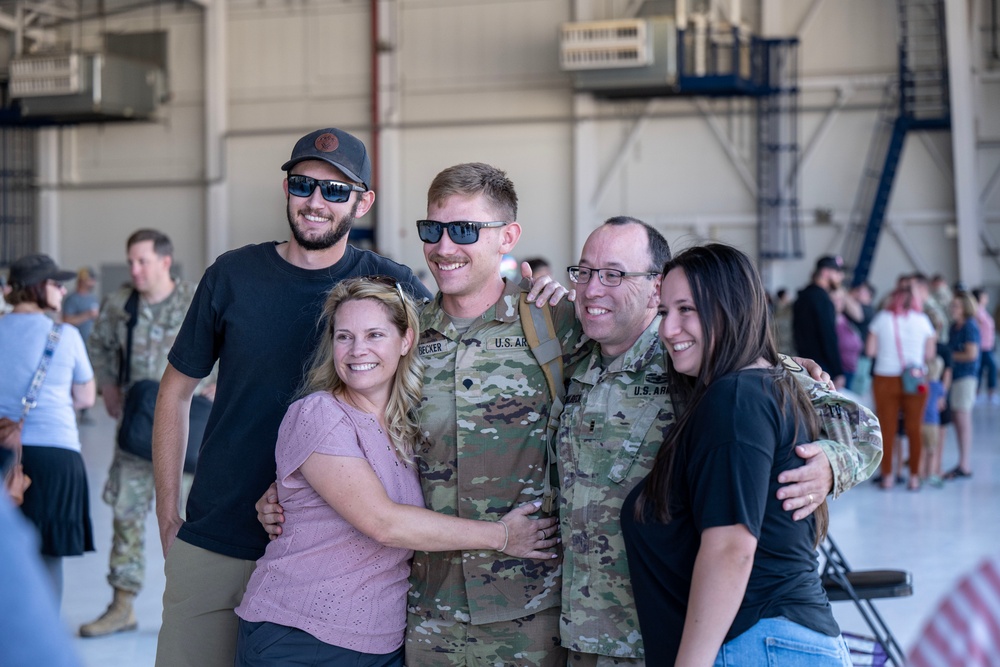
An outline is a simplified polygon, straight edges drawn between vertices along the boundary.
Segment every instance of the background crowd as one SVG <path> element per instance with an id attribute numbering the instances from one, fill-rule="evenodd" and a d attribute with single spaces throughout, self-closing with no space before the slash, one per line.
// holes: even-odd
<path id="1" fill-rule="evenodd" d="M 79 432 L 99 386 L 107 413 L 122 424 L 103 498 L 115 511 L 108 580 L 113 591 L 108 609 L 78 631 L 87 638 L 136 629 L 132 604 L 144 581 L 143 526 L 154 496 L 167 577 L 157 665 L 283 664 L 309 654 L 389 666 L 407 664 L 641 665 L 678 655 L 699 664 L 774 636 L 824 648 L 842 665 L 847 654 L 817 576 L 814 546 L 825 531 L 826 497 L 848 491 L 881 464 L 881 488 L 893 487 L 901 460 L 909 462 L 908 484 L 971 477 L 971 419 L 981 367 L 993 369 L 982 400 L 996 400 L 993 329 L 978 321 L 988 304 L 959 289 L 942 307 L 924 276 L 905 276 L 880 303 L 866 284 L 846 292 L 842 260 L 822 256 L 811 281 L 793 301 L 781 293 L 768 310 L 759 276 L 746 255 L 725 246 L 703 246 L 674 258 L 660 233 L 636 218 L 613 217 L 593 231 L 568 276 L 578 295 L 571 305 L 562 286 L 533 274 L 544 262 L 525 263 L 525 283 L 500 274 L 521 233 L 513 185 L 502 171 L 481 163 L 458 164 L 439 173 L 428 190 L 427 217 L 415 223 L 438 294 L 433 296 L 408 268 L 346 242 L 352 222 L 372 208 L 371 166 L 363 143 L 329 127 L 302 137 L 281 169 L 291 240 L 247 246 L 220 256 L 196 287 L 173 276 L 171 241 L 157 230 L 137 230 L 125 245 L 132 280 L 94 308 L 94 271 L 81 268 L 72 314 L 66 313 L 63 284 L 74 277 L 42 254 L 22 258 L 11 267 L 8 301 L 14 310 L 0 319 L 5 379 L 0 387 L 0 414 L 23 419 L 23 468 L 34 484 L 25 491 L 23 511 L 42 537 L 40 552 L 56 593 L 61 589 L 59 558 L 92 550 L 87 479 L 80 462 Z M 887 441 L 869 411 L 778 358 L 779 350 L 815 360 L 839 388 L 872 395 Z M 925 436 L 929 410 L 938 425 L 954 423 L 960 450 L 959 466 L 941 475 L 939 449 Z M 766 439 L 737 419 L 710 421 L 731 398 L 774 428 Z M 146 410 L 150 451 L 134 452 L 123 439 L 125 420 Z M 708 503 L 718 471 L 731 472 L 738 513 Z M 677 576 L 666 582 L 641 545 L 678 544 L 665 566 Z M 633 492 L 650 479 L 652 513 L 644 517 Z M 662 634 L 649 629 L 666 606 L 678 621 Z M 215 401 L 195 436 L 194 400 Z M 132 402 L 145 382 L 154 382 L 155 407 Z M 759 451 L 715 447 L 708 428 L 726 442 L 754 444 Z M 184 467 L 190 439 L 200 454 L 197 468 Z M 705 568 L 730 582 L 722 597 Z M 692 515 L 688 523 L 669 521 L 677 507 Z M 909 456 L 895 446 L 897 430 L 907 436 Z M 644 527 L 623 533 L 633 515 Z M 671 591 L 692 591 L 678 606 Z"/>
<path id="2" fill-rule="evenodd" d="M 780 348 L 817 360 L 840 387 L 873 402 L 885 435 L 881 472 L 873 480 L 885 490 L 904 482 L 909 490 L 919 490 L 924 480 L 937 488 L 945 481 L 972 477 L 972 409 L 974 405 L 998 407 L 996 329 L 1000 319 L 1000 306 L 990 313 L 990 291 L 956 282 L 952 287 L 941 274 L 929 278 L 920 272 L 900 275 L 894 285 L 880 293 L 869 283 L 846 286 L 843 261 L 837 256 L 824 256 L 818 260 L 810 283 L 792 300 L 787 289 L 779 289 L 771 299 L 774 332 Z M 952 427 L 958 444 L 959 464 L 946 472 L 941 469 L 942 448 Z"/>

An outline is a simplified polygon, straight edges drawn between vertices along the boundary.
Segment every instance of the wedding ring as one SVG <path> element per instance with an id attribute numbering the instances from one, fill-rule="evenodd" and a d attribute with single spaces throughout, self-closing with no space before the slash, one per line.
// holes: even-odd
<path id="1" fill-rule="evenodd" d="M 807 499 L 808 497 L 809 504 L 813 504 L 814 500 L 813 501 L 813 496 L 812 494 L 808 494 Z"/>

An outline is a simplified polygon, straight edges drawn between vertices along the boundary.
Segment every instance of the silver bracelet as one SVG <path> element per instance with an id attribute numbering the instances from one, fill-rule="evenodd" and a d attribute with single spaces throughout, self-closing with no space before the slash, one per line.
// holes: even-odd
<path id="1" fill-rule="evenodd" d="M 505 538 L 502 546 L 497 551 L 503 552 L 507 548 L 509 539 L 509 530 L 507 525 L 501 518 L 496 521 L 503 526 L 505 534 Z"/>

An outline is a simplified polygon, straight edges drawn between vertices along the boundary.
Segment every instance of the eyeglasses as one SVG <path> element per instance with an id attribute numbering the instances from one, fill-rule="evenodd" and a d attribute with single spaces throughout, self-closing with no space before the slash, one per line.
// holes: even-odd
<path id="1" fill-rule="evenodd" d="M 593 269 L 588 267 L 578 266 L 569 266 L 567 269 L 570 281 L 577 284 L 588 284 L 593 274 L 596 273 L 601 284 L 605 286 L 611 287 L 620 285 L 625 277 L 636 277 L 640 276 L 651 277 L 659 276 L 659 272 L 646 271 L 644 272 L 626 272 L 615 269 L 607 268 Z"/>
<path id="2" fill-rule="evenodd" d="M 506 226 L 509 222 L 503 221 L 487 222 L 461 221 L 443 222 L 432 220 L 417 220 L 418 237 L 425 243 L 438 243 L 442 238 L 444 229 L 447 228 L 449 237 L 455 244 L 462 245 L 475 244 L 479 239 L 479 231 L 483 228 L 494 228 Z"/>
<path id="3" fill-rule="evenodd" d="M 287 180 L 288 193 L 297 197 L 306 198 L 311 196 L 315 188 L 319 186 L 322 197 L 327 201 L 333 203 L 343 203 L 348 201 L 351 192 L 365 192 L 366 188 L 356 185 L 333 180 L 318 180 L 308 176 L 300 175 L 288 175 Z"/>

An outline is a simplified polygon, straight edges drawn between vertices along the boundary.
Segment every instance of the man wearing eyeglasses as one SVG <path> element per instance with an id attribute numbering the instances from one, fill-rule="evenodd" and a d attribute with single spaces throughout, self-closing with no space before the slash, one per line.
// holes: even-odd
<path id="1" fill-rule="evenodd" d="M 557 436 L 560 479 L 560 528 L 564 548 L 561 637 L 571 667 L 601 667 L 643 664 L 643 651 L 619 520 L 623 499 L 650 470 L 657 451 L 676 418 L 667 383 L 665 351 L 657 336 L 660 272 L 671 253 L 664 237 L 652 227 L 634 218 L 616 216 L 597 228 L 586 240 L 579 264 L 568 268 L 570 281 L 576 284 L 576 312 L 587 336 L 597 343 L 569 375 L 570 382 Z M 880 461 L 881 441 L 877 422 L 871 412 L 827 390 L 803 374 L 798 374 L 813 399 L 825 436 L 835 439 L 803 446 L 798 451 L 808 465 L 782 474 L 784 508 L 800 520 L 812 512 L 832 489 L 836 495 L 867 478 Z"/>
<path id="2" fill-rule="evenodd" d="M 290 241 L 251 245 L 222 254 L 204 275 L 168 359 L 157 402 L 153 444 L 158 518 L 166 572 L 163 620 L 158 642 L 156 664 L 160 667 L 233 665 L 239 618 L 232 611 L 240 602 L 248 579 L 268 542 L 253 513 L 254 502 L 274 478 L 274 447 L 280 422 L 298 387 L 319 335 L 318 322 L 326 294 L 338 281 L 355 276 L 389 275 L 420 300 L 431 295 L 407 267 L 347 244 L 352 222 L 370 211 L 375 195 L 371 188 L 371 164 L 364 143 L 340 129 L 326 128 L 307 134 L 295 144 L 290 159 L 282 165 Z M 183 522 L 178 511 L 181 475 L 188 425 L 188 405 L 199 378 L 206 376 L 218 359 L 220 369 L 214 406 L 209 420 Z"/>

